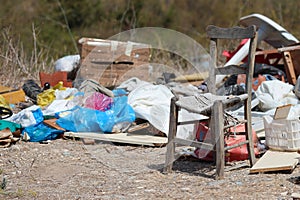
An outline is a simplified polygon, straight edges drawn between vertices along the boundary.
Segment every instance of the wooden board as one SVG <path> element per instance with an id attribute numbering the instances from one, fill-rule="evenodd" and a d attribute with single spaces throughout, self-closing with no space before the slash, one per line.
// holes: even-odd
<path id="1" fill-rule="evenodd" d="M 25 100 L 25 94 L 23 90 L 21 89 L 17 90 L 19 89 L 14 89 L 9 87 L 1 86 L 0 87 L 0 95 L 1 95 L 5 98 L 7 102 L 11 104 L 15 104 L 20 102 L 24 102 Z"/>
<path id="2" fill-rule="evenodd" d="M 274 115 L 274 119 L 285 119 L 287 118 L 289 113 L 292 106 L 292 104 L 289 104 L 285 105 L 277 107 Z"/>
<path id="3" fill-rule="evenodd" d="M 298 159 L 300 156 L 297 152 L 288 152 L 274 151 L 268 150 L 254 165 L 250 170 L 250 173 L 268 172 L 275 171 L 280 171 L 293 170 L 299 162 Z"/>
<path id="4" fill-rule="evenodd" d="M 283 52 L 284 64 L 285 69 L 287 77 L 289 83 L 295 85 L 297 80 L 297 78 L 300 74 L 300 60 L 299 55 L 300 57 L 300 50 L 298 49 L 294 49 L 296 50 L 285 51 Z M 300 45 L 296 45 L 295 48 Z"/>
<path id="5" fill-rule="evenodd" d="M 86 138 L 90 139 L 106 141 L 111 142 L 115 142 L 128 144 L 132 144 L 150 146 L 162 146 L 166 144 L 168 139 L 166 138 L 168 137 L 162 137 L 150 135 L 144 135 L 128 133 L 107 134 L 100 133 L 86 132 L 66 132 L 65 131 L 64 136 L 71 137 Z"/>
<path id="6" fill-rule="evenodd" d="M 206 77 L 210 76 L 208 74 L 208 72 L 204 72 L 202 73 L 193 74 L 187 75 L 183 75 L 175 78 L 174 81 L 182 82 L 199 81 L 204 81 Z"/>
<path id="7" fill-rule="evenodd" d="M 0 91 L 1 93 L 8 92 L 12 90 L 12 88 L 0 85 Z"/>

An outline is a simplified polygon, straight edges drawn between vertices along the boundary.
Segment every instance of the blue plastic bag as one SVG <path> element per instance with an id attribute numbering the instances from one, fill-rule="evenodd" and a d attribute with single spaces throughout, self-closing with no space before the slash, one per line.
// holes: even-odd
<path id="1" fill-rule="evenodd" d="M 105 111 L 108 112 L 113 112 L 114 118 L 114 124 L 120 123 L 123 122 L 133 122 L 135 119 L 135 113 L 132 107 L 127 103 L 128 99 L 128 97 L 126 96 L 122 96 L 114 98 L 114 103 L 111 110 Z"/>
<path id="2" fill-rule="evenodd" d="M 59 118 L 56 122 L 59 126 L 69 131 L 76 132 L 98 132 L 103 130 L 104 131 L 108 129 L 107 126 L 110 127 L 112 123 L 108 115 L 107 117 L 106 113 L 98 110 L 76 106 L 76 108 L 69 111 L 70 113 L 63 117 Z"/>
<path id="3" fill-rule="evenodd" d="M 127 90 L 125 90 L 121 88 L 118 88 L 113 90 L 112 91 L 114 95 L 114 97 L 116 97 L 126 95 L 129 93 L 125 91 Z"/>
<path id="4" fill-rule="evenodd" d="M 78 106 L 73 109 L 69 111 L 71 113 L 63 117 L 61 117 L 55 122 L 60 126 L 65 129 L 69 131 L 76 132 L 111 132 L 113 128 L 117 123 L 128 122 L 133 122 L 135 119 L 135 114 L 133 109 L 127 102 L 127 96 L 115 97 L 111 108 L 105 112 L 97 110 L 82 107 Z"/>
<path id="5" fill-rule="evenodd" d="M 64 131 L 51 128 L 45 125 L 42 122 L 38 124 L 33 126 L 29 126 L 25 128 L 22 132 L 23 137 L 26 132 L 30 138 L 30 140 L 28 141 L 35 142 L 39 142 L 49 140 L 53 140 L 57 138 L 58 136 L 59 135 L 63 133 Z"/>
<path id="6" fill-rule="evenodd" d="M 33 110 L 32 113 L 36 121 L 36 124 L 40 124 L 39 123 L 43 122 L 44 118 L 43 114 L 41 109 L 39 108 L 40 109 Z"/>

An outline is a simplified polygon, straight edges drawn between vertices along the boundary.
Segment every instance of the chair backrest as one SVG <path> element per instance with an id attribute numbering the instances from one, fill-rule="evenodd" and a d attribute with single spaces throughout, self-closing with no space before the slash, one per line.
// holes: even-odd
<path id="1" fill-rule="evenodd" d="M 216 75 L 221 75 L 246 74 L 246 90 L 251 100 L 252 86 L 252 81 L 254 68 L 255 54 L 256 49 L 257 41 L 256 27 L 254 25 L 244 28 L 240 27 L 224 28 L 216 27 L 218 26 L 209 25 L 206 30 L 207 35 L 210 39 L 210 55 L 213 63 L 215 67 L 210 68 L 208 84 L 208 88 L 210 93 L 215 94 L 217 89 L 216 86 Z M 238 66 L 239 63 L 235 63 L 235 65 L 228 65 L 220 67 L 217 66 L 218 54 L 218 39 L 225 39 L 230 40 L 239 39 L 249 39 L 247 43 L 243 46 L 243 50 L 242 54 L 244 53 L 248 57 L 247 65 L 246 63 L 247 68 L 243 68 Z"/>
<path id="2" fill-rule="evenodd" d="M 251 167 L 255 162 L 255 156 L 253 147 L 252 130 L 251 102 L 252 98 L 252 84 L 255 58 L 255 54 L 257 42 L 256 26 L 250 26 L 246 28 L 239 27 L 227 28 L 222 28 L 211 25 L 207 27 L 207 34 L 210 39 L 210 53 L 212 61 L 214 64 L 214 66 L 210 67 L 210 71 L 208 83 L 208 88 L 210 93 L 216 94 L 216 76 L 219 75 L 246 74 L 246 89 L 247 97 L 244 101 L 244 119 L 246 123 L 245 125 L 246 139 L 248 142 L 247 147 Z M 229 40 L 238 39 L 248 39 L 249 39 L 245 45 L 237 52 L 237 55 L 243 58 L 236 59 L 235 57 L 234 62 L 230 62 L 231 60 L 221 67 L 217 67 L 217 59 L 218 51 L 217 46 L 218 40 L 223 39 L 231 39 Z M 220 107 L 217 103 L 214 107 L 213 127 L 212 132 L 218 133 L 223 131 L 222 121 L 222 117 L 217 116 L 221 114 Z M 222 156 L 224 149 L 222 146 L 223 141 L 219 140 L 223 137 L 220 137 L 216 145 L 217 149 L 217 166 L 220 165 L 224 166 L 223 160 L 224 160 Z M 247 61 L 246 67 L 241 67 L 235 62 L 241 61 L 246 57 L 244 56 L 248 56 Z M 221 166 L 219 172 L 217 172 L 218 176 L 223 177 L 222 167 Z M 230 65 L 227 63 L 233 63 Z"/>

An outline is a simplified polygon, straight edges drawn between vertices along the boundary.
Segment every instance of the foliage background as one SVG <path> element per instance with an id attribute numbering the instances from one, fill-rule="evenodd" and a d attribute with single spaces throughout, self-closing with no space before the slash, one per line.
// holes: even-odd
<path id="1" fill-rule="evenodd" d="M 27 75 L 31 73 L 31 68 L 42 69 L 52 67 L 50 63 L 62 56 L 79 53 L 77 43 L 78 39 L 82 37 L 92 37 L 104 39 L 125 30 L 140 27 L 161 27 L 173 29 L 184 33 L 193 38 L 208 49 L 208 41 L 205 34 L 205 27 L 210 24 L 226 27 L 238 25 L 239 18 L 254 13 L 260 13 L 272 19 L 293 34 L 295 37 L 300 38 L 299 13 L 300 1 L 294 0 L 190 0 L 153 0 L 149 1 L 141 0 L 37 0 L 14 0 L 8 1 L 4 0 L 0 0 L 1 4 L 0 9 L 0 21 L 2 37 L 0 40 L 0 63 L 3 69 L 13 64 L 6 61 L 18 57 L 24 63 L 15 62 L 21 72 L 27 71 Z"/>

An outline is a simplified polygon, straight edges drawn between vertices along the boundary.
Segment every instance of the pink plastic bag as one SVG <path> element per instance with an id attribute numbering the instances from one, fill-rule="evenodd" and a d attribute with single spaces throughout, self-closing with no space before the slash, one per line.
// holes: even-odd
<path id="1" fill-rule="evenodd" d="M 97 92 L 94 93 L 86 99 L 84 106 L 84 107 L 93 109 L 102 111 L 106 111 L 106 110 L 110 109 L 113 102 L 113 100 L 112 98 L 105 95 L 101 93 Z"/>

